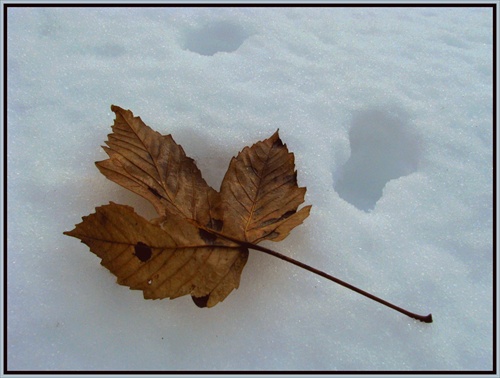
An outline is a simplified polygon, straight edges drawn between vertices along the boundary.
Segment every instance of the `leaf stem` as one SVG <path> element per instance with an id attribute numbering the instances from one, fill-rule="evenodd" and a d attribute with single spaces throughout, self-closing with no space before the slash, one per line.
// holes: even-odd
<path id="1" fill-rule="evenodd" d="M 427 323 L 433 323 L 432 314 L 424 315 L 419 315 L 406 310 L 365 291 L 354 286 L 333 276 L 294 259 L 272 250 L 255 244 L 238 240 L 216 232 L 214 234 L 239 244 L 244 247 L 262 252 L 276 257 L 327 279 L 345 287 L 373 300 L 414 319 Z"/>
<path id="2" fill-rule="evenodd" d="M 323 277 L 347 288 L 384 305 L 410 317 L 417 320 L 427 323 L 432 323 L 432 314 L 425 315 L 420 315 L 413 313 L 393 304 L 378 297 L 354 286 L 333 276 L 287 256 L 281 254 L 272 250 L 249 243 L 245 243 L 243 246 L 266 253 L 281 259 Z"/>

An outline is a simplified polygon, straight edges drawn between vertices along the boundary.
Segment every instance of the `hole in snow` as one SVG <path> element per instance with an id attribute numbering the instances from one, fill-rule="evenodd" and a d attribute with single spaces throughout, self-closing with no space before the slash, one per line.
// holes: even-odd
<path id="1" fill-rule="evenodd" d="M 420 158 L 419 143 L 415 135 L 411 133 L 408 127 L 408 117 L 401 111 L 389 111 L 377 109 L 360 111 L 353 118 L 349 135 L 351 151 L 351 156 L 345 164 L 334 187 L 340 197 L 362 210 L 367 211 L 373 209 L 376 203 L 382 196 L 383 188 L 388 181 L 410 174 L 417 170 Z"/>
<path id="2" fill-rule="evenodd" d="M 208 24 L 198 29 L 189 31 L 185 37 L 184 47 L 189 50 L 203 55 L 210 56 L 218 52 L 231 52 L 237 50 L 241 45 L 250 35 L 244 28 L 239 25 L 226 21 L 221 21 Z"/>

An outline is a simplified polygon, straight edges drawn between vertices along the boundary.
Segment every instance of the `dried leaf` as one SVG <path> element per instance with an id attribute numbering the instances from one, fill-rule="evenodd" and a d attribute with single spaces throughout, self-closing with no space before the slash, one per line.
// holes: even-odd
<path id="1" fill-rule="evenodd" d="M 220 219 L 215 212 L 220 200 L 219 194 L 206 183 L 195 163 L 192 159 L 187 157 L 182 147 L 176 143 L 170 135 L 163 136 L 145 125 L 139 117 L 134 117 L 132 112 L 113 105 L 111 110 L 116 113 L 116 119 L 112 127 L 113 133 L 108 136 L 107 147 L 102 147 L 111 158 L 96 163 L 99 170 L 109 179 L 149 200 L 160 215 L 173 214 L 189 219 L 195 220 L 204 226 L 214 219 Z"/>
<path id="2" fill-rule="evenodd" d="M 393 304 L 322 271 L 274 251 L 256 244 L 263 240 L 281 241 L 309 215 L 311 206 L 299 207 L 303 203 L 306 188 L 298 188 L 293 155 L 281 141 L 277 132 L 267 139 L 245 148 L 232 160 L 221 185 L 220 193 L 208 186 L 192 159 L 188 158 L 181 146 L 176 144 L 170 135 L 163 136 L 152 130 L 130 111 L 112 105 L 116 118 L 105 148 L 110 159 L 95 163 L 100 171 L 108 178 L 149 200 L 158 212 L 159 218 L 148 221 L 140 216 L 130 207 L 113 203 L 96 208 L 96 213 L 84 217 L 75 229 L 64 234 L 78 238 L 90 247 L 91 251 L 102 259 L 101 263 L 115 275 L 118 283 L 143 292 L 145 299 L 174 298 L 189 294 L 198 307 L 211 307 L 222 301 L 239 285 L 241 274 L 248 257 L 248 249 L 254 249 L 276 257 L 323 277 L 410 317 L 428 323 L 433 322 L 432 315 L 418 315 Z"/>
<path id="3" fill-rule="evenodd" d="M 307 206 L 297 212 L 298 206 L 303 203 L 306 188 L 298 188 L 296 173 L 294 169 L 294 156 L 281 141 L 277 132 L 267 140 L 254 144 L 251 148 L 246 147 L 239 153 L 237 157 L 232 159 L 221 186 L 221 192 L 223 207 L 223 233 L 238 239 L 253 243 L 257 243 L 265 239 L 277 241 L 284 239 L 294 227 L 300 224 L 309 214 L 311 206 Z"/>
<path id="4" fill-rule="evenodd" d="M 65 234 L 81 239 L 102 260 L 101 264 L 117 276 L 119 284 L 128 286 L 132 289 L 143 290 L 145 299 L 174 298 L 188 294 L 197 297 L 207 297 L 207 306 L 211 307 L 227 296 L 233 289 L 238 287 L 240 275 L 248 256 L 248 250 L 232 242 L 217 238 L 208 243 L 200 234 L 200 230 L 191 223 L 174 215 L 163 218 L 161 223 L 148 221 L 135 213 L 132 207 L 112 203 L 96 208 L 96 213 L 83 217 L 83 222 L 77 225 L 75 229 Z"/>
<path id="5" fill-rule="evenodd" d="M 192 159 L 188 158 L 181 146 L 176 143 L 170 135 L 164 136 L 152 130 L 130 111 L 112 105 L 116 118 L 104 149 L 110 158 L 95 164 L 108 179 L 150 200 L 160 217 L 150 222 L 136 214 L 131 207 L 112 203 L 96 208 L 96 213 L 83 217 L 83 221 L 66 234 L 80 239 L 102 260 L 102 264 L 118 277 L 117 283 L 143 291 L 146 299 L 173 298 L 190 294 L 197 305 L 211 307 L 223 300 L 239 285 L 241 273 L 248 257 L 248 244 L 266 240 L 281 241 L 309 215 L 311 205 L 296 211 L 303 202 L 306 188 L 298 188 L 293 155 L 281 141 L 277 132 L 267 139 L 245 148 L 232 160 L 222 183 L 220 194 L 207 184 Z"/>

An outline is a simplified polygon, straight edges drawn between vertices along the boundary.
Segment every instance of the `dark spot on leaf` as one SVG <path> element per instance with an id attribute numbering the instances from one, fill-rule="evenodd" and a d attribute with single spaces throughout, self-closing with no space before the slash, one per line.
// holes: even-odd
<path id="1" fill-rule="evenodd" d="M 147 245 L 141 242 L 139 242 L 134 246 L 135 251 L 134 255 L 141 261 L 144 262 L 148 261 L 151 257 L 152 256 L 152 252 L 151 248 Z"/>
<path id="2" fill-rule="evenodd" d="M 209 299 L 209 295 L 205 295 L 207 296 L 200 297 L 196 297 L 192 296 L 192 299 L 193 301 L 198 307 L 203 308 L 207 307 L 208 299 Z"/>
<path id="3" fill-rule="evenodd" d="M 291 216 L 296 213 L 296 210 L 293 210 L 289 211 L 282 215 L 279 220 L 283 220 Z"/>
<path id="4" fill-rule="evenodd" d="M 223 222 L 222 220 L 216 219 L 210 219 L 210 220 L 207 225 L 207 228 L 209 228 L 215 231 L 220 231 L 222 230 Z"/>
<path id="5" fill-rule="evenodd" d="M 199 229 L 199 234 L 201 238 L 202 238 L 204 242 L 211 245 L 214 244 L 214 243 L 217 238 L 217 236 L 205 230 L 201 229 Z"/>
<path id="6" fill-rule="evenodd" d="M 148 190 L 158 198 L 160 199 L 163 198 L 156 189 L 149 187 L 148 186 Z"/>
<path id="7" fill-rule="evenodd" d="M 279 218 L 275 218 L 269 219 L 259 224 L 260 227 L 265 227 L 271 224 L 273 224 L 281 221 L 286 219 L 296 213 L 296 210 L 290 210 L 284 214 Z"/>
<path id="8" fill-rule="evenodd" d="M 280 220 L 277 218 L 271 218 L 273 219 L 269 219 L 260 223 L 259 226 L 260 227 L 264 227 L 277 222 L 278 221 Z"/>
<path id="9" fill-rule="evenodd" d="M 269 239 L 271 240 L 279 236 L 280 234 L 278 232 L 274 231 L 262 237 L 262 239 L 267 238 L 265 239 Z"/>

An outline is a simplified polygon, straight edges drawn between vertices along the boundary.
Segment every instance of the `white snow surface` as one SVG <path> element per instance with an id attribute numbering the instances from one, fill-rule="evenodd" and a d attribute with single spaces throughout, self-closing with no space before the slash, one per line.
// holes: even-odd
<path id="1" fill-rule="evenodd" d="M 491 370 L 493 365 L 492 270 L 492 8 L 171 8 L 8 8 L 8 187 L 7 280 L 8 288 L 8 370 L 354 370 L 358 371 Z M 85 244 L 63 234 L 98 206 L 112 202 L 130 205 L 148 220 L 156 215 L 150 203 L 103 177 L 93 163 L 108 157 L 101 148 L 113 122 L 112 104 L 130 109 L 156 131 L 171 135 L 197 163 L 208 183 L 218 189 L 231 157 L 244 147 L 271 136 L 276 130 L 295 156 L 299 185 L 308 187 L 305 204 L 313 204 L 311 215 L 282 242 L 261 244 L 325 271 L 411 311 L 434 316 L 432 325 L 416 321 L 336 284 L 260 252 L 251 251 L 238 288 L 213 309 L 199 309 L 188 295 L 174 300 L 144 300 L 141 292 L 119 285 Z"/>

